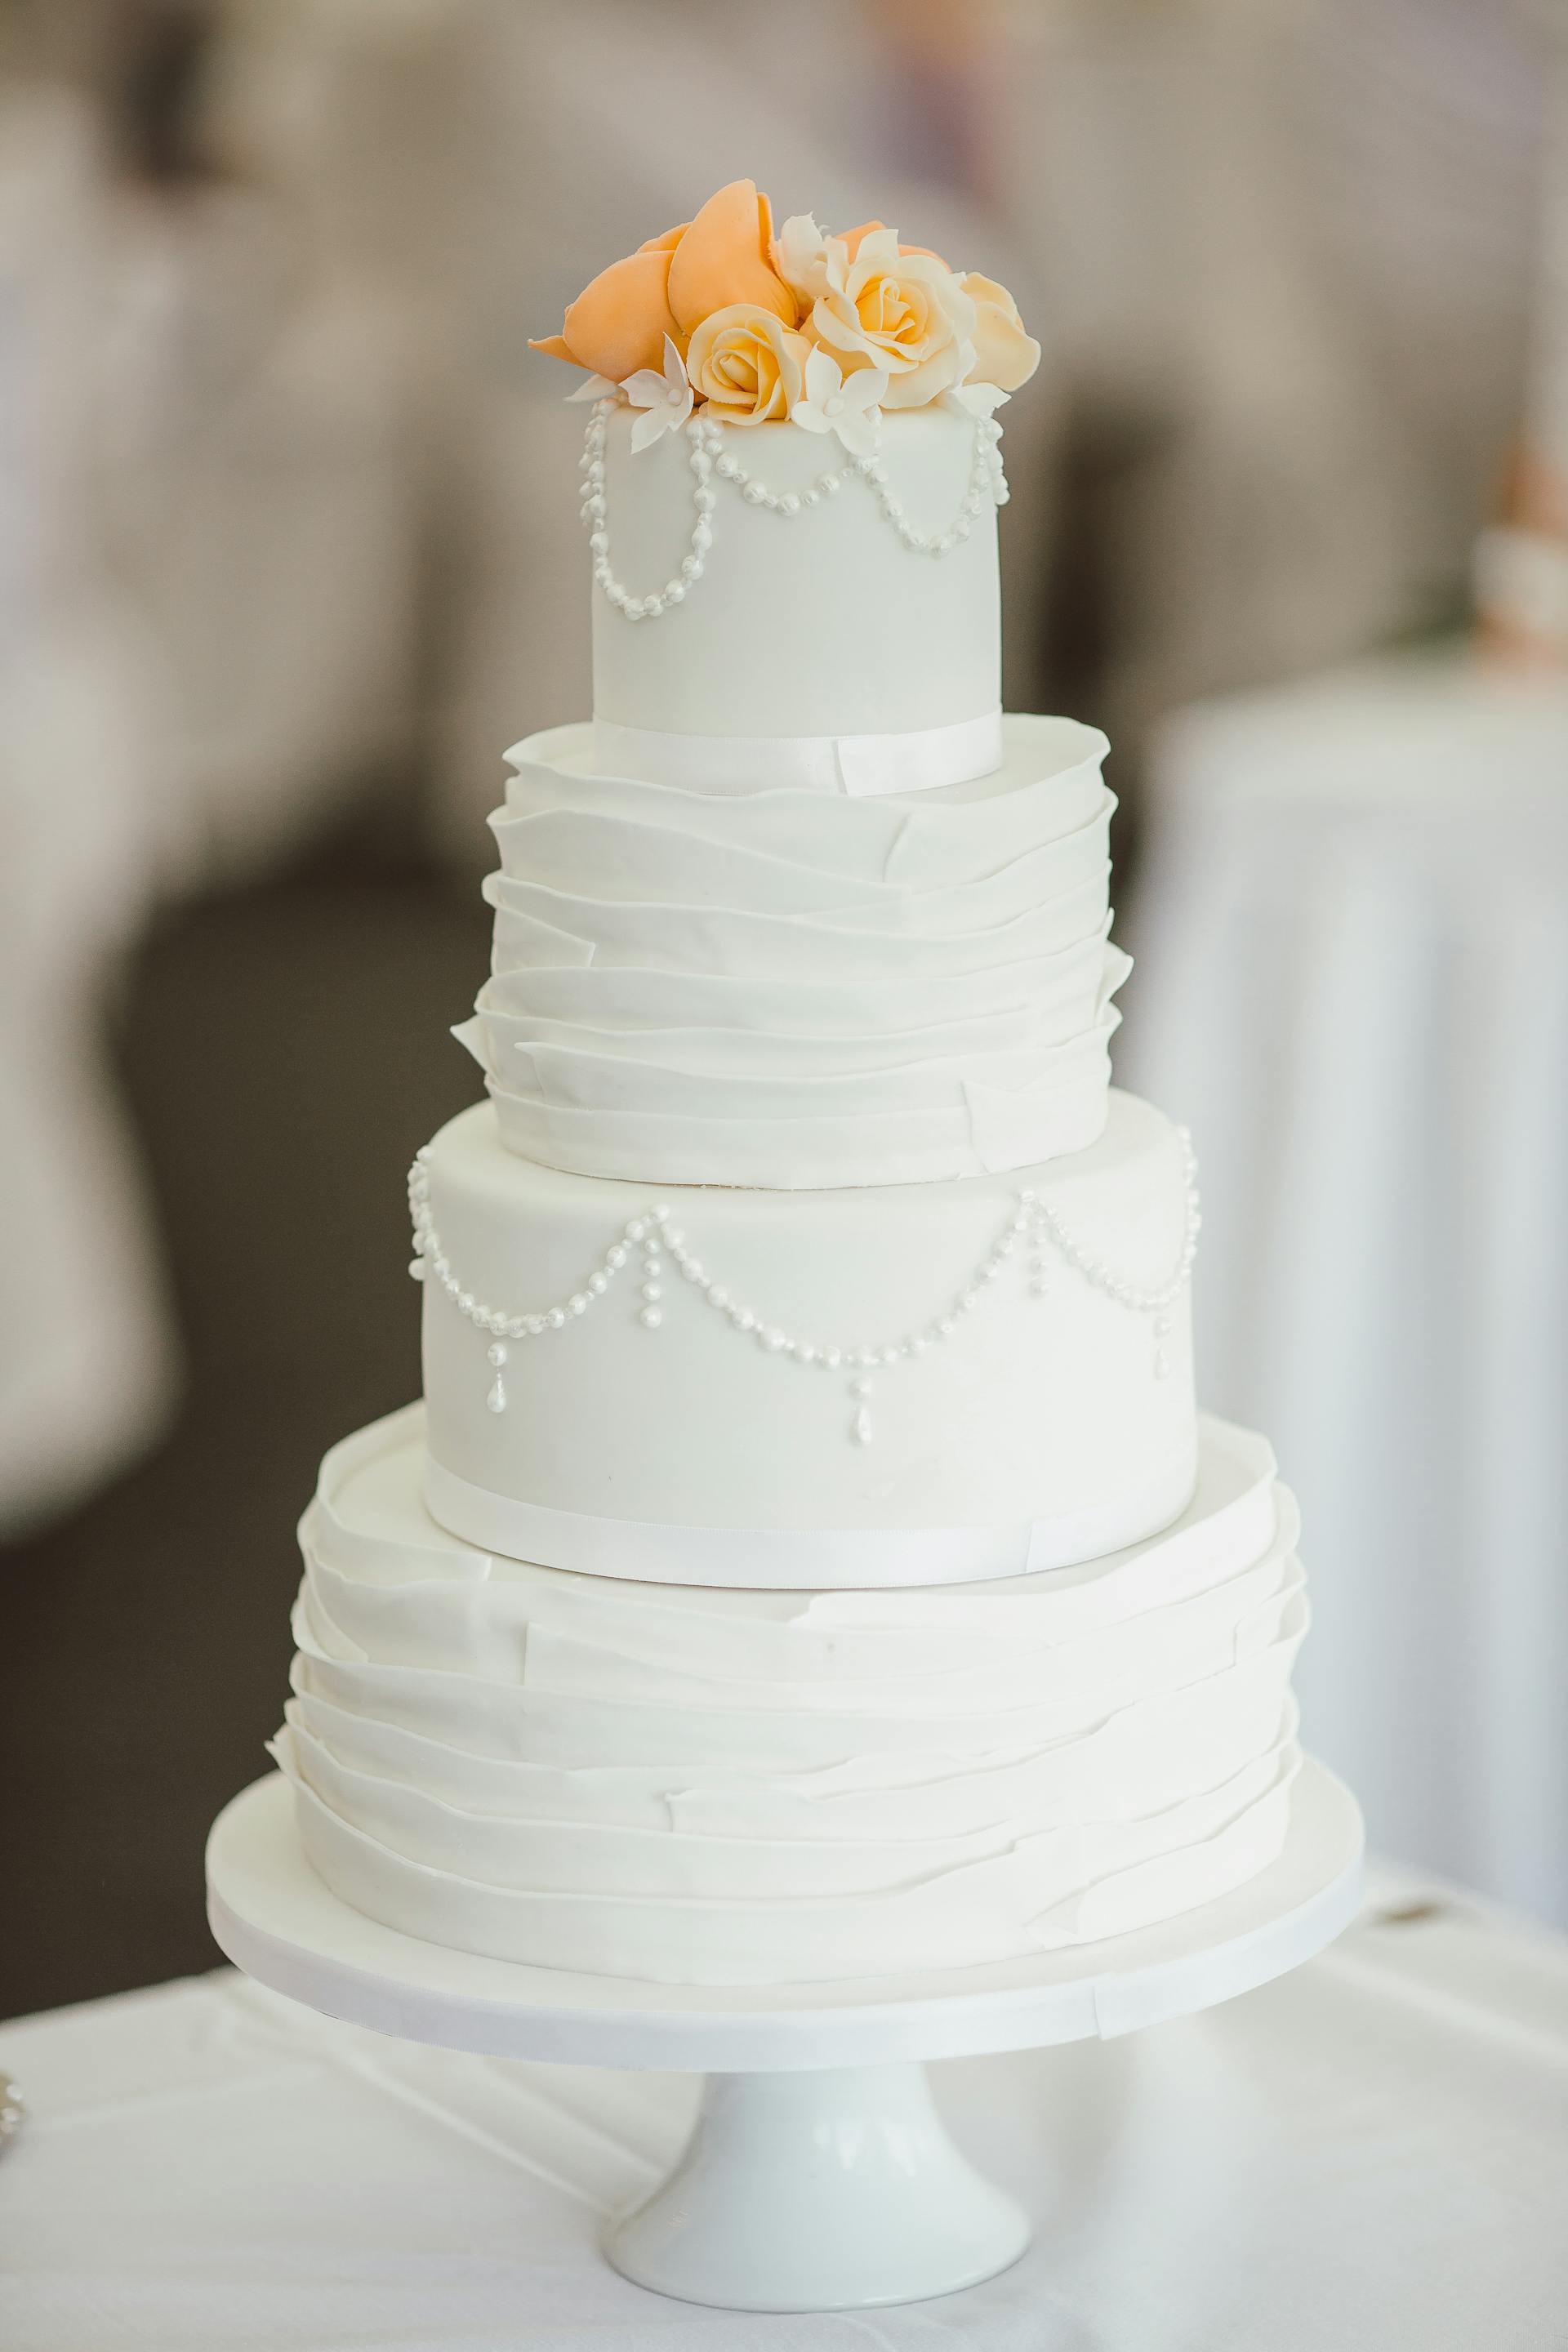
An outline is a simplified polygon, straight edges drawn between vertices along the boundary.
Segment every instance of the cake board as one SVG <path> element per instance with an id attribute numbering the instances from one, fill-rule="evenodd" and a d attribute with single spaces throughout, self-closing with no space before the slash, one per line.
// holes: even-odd
<path id="1" fill-rule="evenodd" d="M 689 1988 L 574 1974 L 459 1953 L 405 1936 L 354 1912 L 318 1878 L 296 1836 L 291 1787 L 279 1773 L 251 1785 L 219 1815 L 207 1843 L 208 1917 L 227 1958 L 260 1982 L 318 2011 L 391 2035 L 494 2057 L 622 2068 L 703 2071 L 710 2078 L 693 2137 L 668 2179 L 609 2230 L 605 2252 L 624 2275 L 666 2294 L 721 2307 L 773 2312 L 863 2308 L 915 2301 L 979 2283 L 1019 2259 L 1031 2237 L 1024 2211 L 976 2171 L 946 2137 L 925 2082 L 924 2062 L 1114 2036 L 1213 2005 L 1267 1982 L 1316 1954 L 1351 1921 L 1360 1901 L 1363 1828 L 1353 1798 L 1311 1759 L 1297 1778 L 1285 1849 L 1247 1885 L 1161 1927 L 1020 1961 L 904 1978 L 784 1988 Z"/>

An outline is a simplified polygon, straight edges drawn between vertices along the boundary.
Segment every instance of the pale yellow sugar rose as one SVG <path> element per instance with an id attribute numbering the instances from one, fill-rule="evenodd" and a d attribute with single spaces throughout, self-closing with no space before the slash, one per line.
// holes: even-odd
<path id="1" fill-rule="evenodd" d="M 749 425 L 767 421 L 785 422 L 802 394 L 804 364 L 810 347 L 805 336 L 784 325 L 772 310 L 753 303 L 735 303 L 714 311 L 694 329 L 687 354 L 687 373 L 694 392 L 708 402 L 710 417 L 719 422 Z"/>
<path id="2" fill-rule="evenodd" d="M 889 409 L 926 405 L 969 374 L 977 313 L 971 295 L 934 254 L 901 249 L 892 230 L 873 226 L 858 234 L 856 252 L 814 304 L 806 332 L 832 352 L 847 373 L 862 365 L 887 369 L 890 380 L 881 405 Z"/>
<path id="3" fill-rule="evenodd" d="M 978 273 L 970 272 L 958 281 L 975 307 L 975 360 L 969 381 L 992 384 L 1010 394 L 1035 373 L 1041 355 L 1039 343 L 1026 332 L 1015 299 L 1004 286 Z"/>

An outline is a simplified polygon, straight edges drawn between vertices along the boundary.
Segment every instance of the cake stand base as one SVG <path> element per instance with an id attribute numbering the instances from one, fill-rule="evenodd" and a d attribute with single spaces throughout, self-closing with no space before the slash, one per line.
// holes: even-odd
<path id="1" fill-rule="evenodd" d="M 772 1989 L 689 1988 L 569 1974 L 449 1951 L 379 1926 L 339 1900 L 310 1867 L 295 1832 L 291 1788 L 277 1774 L 242 1792 L 215 1823 L 207 1852 L 209 1921 L 225 1953 L 257 1979 L 321 2011 L 391 2034 L 501 2058 L 707 2072 L 712 2077 L 689 2147 L 666 2182 L 609 2230 L 607 2257 L 635 2282 L 695 2303 L 777 2312 L 877 2307 L 944 2294 L 995 2274 L 1025 2252 L 1030 2229 L 1020 2208 L 982 2179 L 949 2140 L 932 2107 L 922 2061 L 1115 2035 L 1211 2005 L 1262 1984 L 1311 1957 L 1347 1925 L 1359 1903 L 1363 1828 L 1353 1800 L 1324 1769 L 1308 1761 L 1294 1786 L 1287 1844 L 1277 1862 L 1247 1886 L 1161 1927 L 1019 1962 L 895 1979 Z"/>
<path id="2" fill-rule="evenodd" d="M 912 2062 L 890 2066 L 710 2075 L 691 2141 L 668 2180 L 608 2231 L 605 2251 L 625 2276 L 670 2296 L 731 2308 L 781 2313 L 882 2305 L 933 2297 L 983 2281 L 1016 2262 L 1030 2242 L 1030 2227 L 1024 2210 L 982 2178 L 952 2145 L 936 2113 L 924 2067 Z"/>

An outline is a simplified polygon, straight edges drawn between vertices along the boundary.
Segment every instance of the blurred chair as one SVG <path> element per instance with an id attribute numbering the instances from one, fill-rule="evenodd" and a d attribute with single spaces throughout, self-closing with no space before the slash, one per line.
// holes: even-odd
<path id="1" fill-rule="evenodd" d="M 13 1210 L 28 1246 L 7 1254 L 0 1351 L 0 1525 L 9 1531 L 75 1503 L 162 1429 L 173 1391 L 175 1357 L 134 1140 L 123 1124 L 106 1059 L 121 965 L 161 899 L 268 867 L 410 751 L 419 673 L 415 638 L 421 497 L 407 310 L 374 279 L 319 265 L 291 200 L 194 163 L 156 108 L 133 139 L 87 68 L 100 50 L 85 37 L 81 89 L 16 77 L 0 93 L 0 799 L 6 832 L 1 950 L 0 1120 L 12 1149 Z M 195 13 L 144 9 L 136 28 L 205 55 Z"/>
<path id="2" fill-rule="evenodd" d="M 219 13 L 184 0 L 138 0 L 110 54 L 122 155 L 100 349 L 97 469 L 115 564 L 161 652 L 164 685 L 163 764 L 186 816 L 187 883 L 251 874 L 296 846 L 345 799 L 410 759 L 416 702 L 420 510 L 415 338 L 398 287 L 371 268 L 353 268 L 319 228 L 320 204 L 308 174 L 273 174 L 216 136 L 215 83 L 224 54 Z"/>
<path id="3" fill-rule="evenodd" d="M 106 1014 L 122 955 L 157 886 L 177 824 L 155 765 L 156 672 L 144 635 L 105 565 L 90 492 L 96 333 L 107 276 L 105 173 L 88 111 L 58 90 L 0 89 L 0 1129 L 6 1142 L 8 1243 L 0 1264 L 0 1532 L 9 1535 L 71 1501 L 142 1447 L 162 1425 L 172 1394 L 174 1360 L 135 1151 L 105 1067 Z"/>
<path id="4" fill-rule="evenodd" d="M 1519 407 L 1540 157 L 1548 10 L 1532 0 L 1062 0 L 1016 15 L 997 172 L 1003 211 L 1047 294 L 1043 314 L 1062 352 L 1070 414 L 1109 454 L 1097 470 L 1092 581 L 1106 656 L 1090 710 L 1126 754 L 1165 710 L 1194 697 L 1338 662 L 1461 610 L 1473 534 L 1485 518 Z"/>
<path id="5" fill-rule="evenodd" d="M 221 188 L 181 205 L 128 203 L 119 215 L 102 355 L 107 385 L 98 453 L 115 564 L 161 654 L 164 688 L 163 761 L 185 817 L 186 885 L 246 876 L 270 865 L 328 819 L 335 807 L 410 758 L 420 673 L 416 640 L 420 517 L 404 317 L 373 285 L 319 283 L 263 201 Z"/>

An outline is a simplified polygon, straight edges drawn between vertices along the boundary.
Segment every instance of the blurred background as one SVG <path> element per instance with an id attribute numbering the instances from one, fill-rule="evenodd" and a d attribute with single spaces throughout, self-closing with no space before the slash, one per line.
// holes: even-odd
<path id="1" fill-rule="evenodd" d="M 1379 1846 L 1568 1923 L 1568 41 L 1564 0 L 0 0 L 0 1128 L 8 1187 L 0 1286 L 0 2015 L 209 1966 L 199 1855 L 213 1812 L 258 1770 L 285 1693 L 296 1520 L 327 1444 L 418 1389 L 402 1181 L 412 1151 L 476 1087 L 446 1024 L 464 1016 L 489 954 L 479 879 L 508 742 L 588 709 L 588 603 L 563 379 L 525 348 L 596 269 L 741 173 L 828 222 L 873 215 L 1011 285 L 1047 356 L 1006 415 L 1007 701 L 1101 723 L 1116 744 L 1121 936 L 1137 955 L 1117 1074 L 1194 1127 L 1208 1212 L 1195 1296 L 1206 1402 L 1268 1429 L 1304 1505 L 1318 1623 L 1300 1674 L 1310 1741 L 1359 1787 Z"/>

